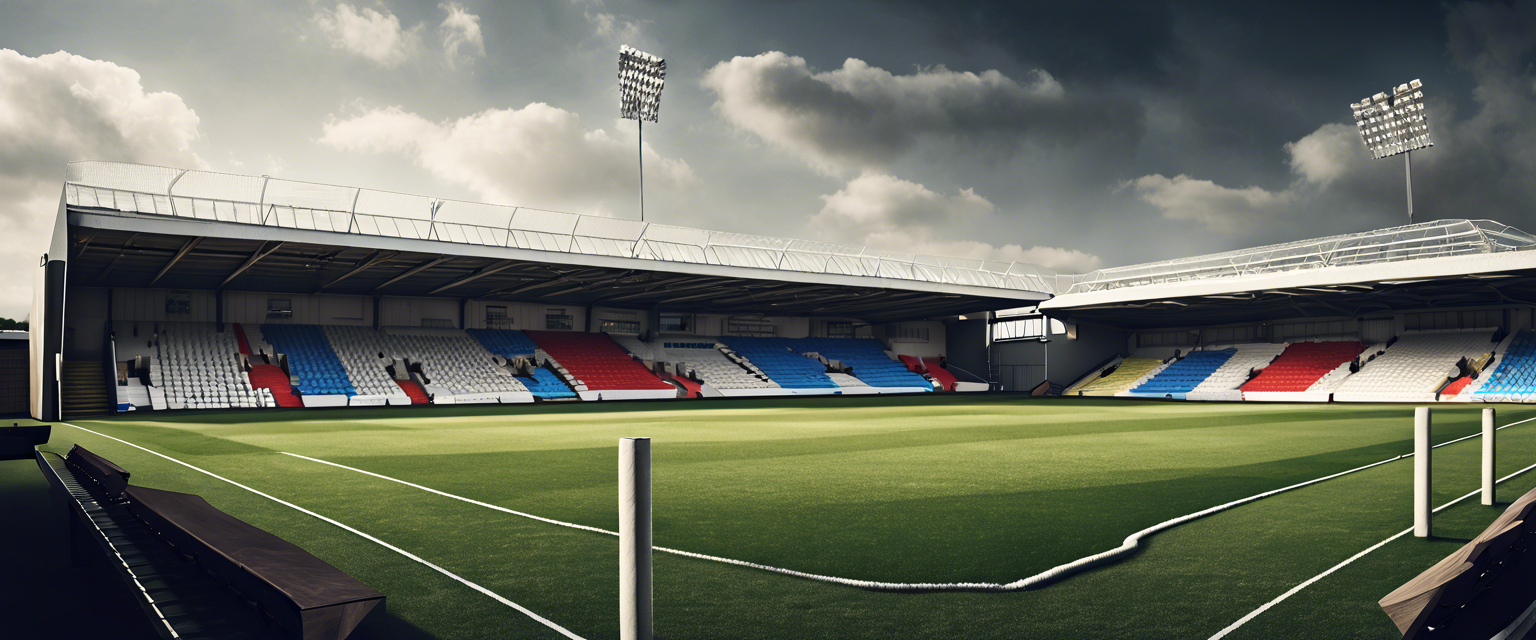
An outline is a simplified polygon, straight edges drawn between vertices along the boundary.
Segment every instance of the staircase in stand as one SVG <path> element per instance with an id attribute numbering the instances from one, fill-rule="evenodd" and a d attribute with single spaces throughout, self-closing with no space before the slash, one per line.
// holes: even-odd
<path id="1" fill-rule="evenodd" d="M 253 366 L 249 376 L 252 386 L 256 388 L 265 388 L 270 390 L 276 403 L 281 407 L 303 407 L 302 401 L 292 393 L 292 387 L 288 376 L 279 366 L 262 364 Z"/>
<path id="2" fill-rule="evenodd" d="M 111 410 L 102 362 L 76 362 L 65 361 L 61 378 L 62 406 L 62 416 L 65 420 L 88 416 L 108 414 Z"/>
<path id="3" fill-rule="evenodd" d="M 410 397 L 412 405 L 429 404 L 430 399 L 422 387 L 417 382 L 406 380 L 395 380 L 395 383 Z"/>

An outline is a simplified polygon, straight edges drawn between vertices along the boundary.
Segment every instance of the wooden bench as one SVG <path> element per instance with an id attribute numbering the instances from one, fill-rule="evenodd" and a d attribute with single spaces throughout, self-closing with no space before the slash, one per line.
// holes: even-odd
<path id="1" fill-rule="evenodd" d="M 129 509 L 183 555 L 251 601 L 278 626 L 306 640 L 339 640 L 346 637 L 369 612 L 384 602 L 384 595 L 295 545 L 218 510 L 199 496 L 129 485 L 125 493 Z"/>
<path id="2" fill-rule="evenodd" d="M 289 542 L 216 509 L 199 496 L 128 485 L 129 472 L 77 445 L 66 457 L 35 450 L 38 465 L 71 512 L 72 555 L 77 565 L 94 563 L 98 573 L 115 573 L 127 583 L 150 622 L 149 637 L 272 640 L 294 637 L 310 640 L 340 640 L 347 637 L 369 612 L 383 604 L 385 596 Z"/>
<path id="3" fill-rule="evenodd" d="M 1530 547 L 1536 544 L 1536 488 L 1513 503 L 1483 532 L 1452 554 L 1381 599 L 1378 603 L 1396 625 L 1406 640 L 1440 638 L 1490 638 L 1517 627 L 1530 627 L 1536 607 L 1536 556 Z"/>

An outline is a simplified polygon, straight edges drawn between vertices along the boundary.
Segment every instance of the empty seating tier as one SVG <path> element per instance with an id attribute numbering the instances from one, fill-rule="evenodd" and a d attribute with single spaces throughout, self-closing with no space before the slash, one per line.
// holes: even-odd
<path id="1" fill-rule="evenodd" d="M 1230 349 L 1195 351 L 1165 368 L 1142 384 L 1132 389 L 1131 393 L 1183 396 L 1203 382 L 1226 363 L 1238 350 Z"/>
<path id="2" fill-rule="evenodd" d="M 351 326 L 325 326 L 323 330 L 325 335 L 355 388 L 355 395 L 377 398 L 397 397 L 404 394 L 386 368 L 388 362 L 378 333 L 370 328 Z"/>
<path id="3" fill-rule="evenodd" d="M 1162 364 L 1160 360 L 1149 358 L 1133 358 L 1125 359 L 1110 373 L 1084 385 L 1079 390 L 1079 395 L 1088 396 L 1112 396 L 1118 393 L 1126 391 L 1144 377 Z"/>
<path id="4" fill-rule="evenodd" d="M 786 338 L 730 337 L 722 339 L 730 348 L 764 373 L 774 382 L 786 389 L 836 389 L 837 385 L 826 375 L 826 366 L 819 361 L 800 354 L 795 349 L 800 341 Z"/>
<path id="5" fill-rule="evenodd" d="M 265 340 L 288 359 L 288 372 L 294 379 L 294 385 L 302 395 L 356 395 L 356 390 L 348 376 L 345 368 L 328 341 L 322 328 L 315 325 L 288 325 L 264 324 L 261 330 Z"/>
<path id="6" fill-rule="evenodd" d="M 529 331 L 528 336 L 590 391 L 619 390 L 677 390 L 673 385 L 657 377 L 605 334 L 593 334 L 573 332 Z"/>
<path id="7" fill-rule="evenodd" d="M 679 339 L 661 341 L 669 367 L 680 376 L 690 376 L 718 390 L 767 389 L 779 387 L 762 372 L 733 360 L 718 348 L 719 344 L 709 337 L 689 340 Z"/>
<path id="8" fill-rule="evenodd" d="M 803 353 L 814 353 L 830 360 L 837 360 L 850 369 L 851 374 L 865 384 L 874 387 L 892 387 L 911 388 L 932 391 L 932 383 L 887 354 L 883 344 L 873 339 L 829 338 L 807 338 L 800 341 L 799 350 Z"/>
<path id="9" fill-rule="evenodd" d="M 426 376 L 429 386 L 438 388 L 453 396 L 481 396 L 483 400 L 501 394 L 526 394 L 529 390 L 507 370 L 496 362 L 492 353 L 485 349 L 480 342 L 457 330 L 391 329 L 379 332 L 372 332 L 378 348 L 386 359 L 407 361 L 420 364 L 422 373 Z"/>
<path id="10" fill-rule="evenodd" d="M 1302 342 L 1291 344 L 1267 367 L 1240 388 L 1245 392 L 1306 392 L 1330 372 L 1344 364 L 1353 361 L 1365 348 L 1362 343 L 1355 341 L 1327 341 L 1323 342 Z"/>
<path id="11" fill-rule="evenodd" d="M 1190 394 L 1219 394 L 1236 391 L 1240 386 L 1247 382 L 1253 369 L 1265 367 L 1286 349 L 1284 344 L 1253 343 L 1232 346 L 1236 351 L 1225 363 L 1191 391 Z M 1213 398 L 1240 400 L 1241 396 L 1227 393 L 1229 397 Z M 1211 397 L 1203 397 L 1199 399 L 1214 399 Z M 1189 399 L 1197 399 L 1192 395 Z"/>
<path id="12" fill-rule="evenodd" d="M 1435 393 L 1451 377 L 1458 374 L 1455 366 L 1464 358 L 1474 358 L 1493 350 L 1495 346 L 1491 340 L 1495 330 L 1440 331 L 1403 334 L 1381 355 L 1361 367 L 1360 371 L 1346 378 L 1334 393 L 1335 401 L 1432 401 Z"/>
<path id="13" fill-rule="evenodd" d="M 233 332 L 219 332 L 216 325 L 203 323 L 164 323 L 158 327 L 156 360 L 151 367 L 151 385 L 164 388 L 168 408 L 249 408 L 274 405 L 270 395 L 253 388 L 244 372 L 240 357 L 238 341 Z"/>
<path id="14" fill-rule="evenodd" d="M 1491 373 L 1483 372 L 1487 379 L 1474 393 L 1472 397 L 1479 400 L 1524 402 L 1536 400 L 1536 333 L 1529 331 L 1520 331 L 1513 339 Z"/>

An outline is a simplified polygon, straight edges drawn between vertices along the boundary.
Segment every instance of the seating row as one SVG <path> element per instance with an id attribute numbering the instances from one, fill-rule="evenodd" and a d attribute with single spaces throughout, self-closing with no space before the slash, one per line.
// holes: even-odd
<path id="1" fill-rule="evenodd" d="M 800 345 L 798 339 L 757 337 L 724 337 L 720 340 L 728 346 L 727 354 L 736 353 L 766 374 L 783 389 L 836 389 L 837 385 L 826 375 L 826 366 L 819 361 L 805 356 L 795 349 Z"/>
<path id="2" fill-rule="evenodd" d="M 357 390 L 348 376 L 345 366 L 335 352 L 321 327 L 316 325 L 264 324 L 261 328 L 261 335 L 277 352 L 286 356 L 289 374 L 293 385 L 303 395 L 357 395 Z"/>
<path id="3" fill-rule="evenodd" d="M 1181 397 L 1195 388 L 1221 367 L 1237 352 L 1234 348 L 1220 350 L 1203 350 L 1195 351 L 1172 363 L 1161 371 L 1130 391 L 1136 394 L 1173 395 Z"/>
<path id="4" fill-rule="evenodd" d="M 1357 341 L 1324 341 L 1320 342 L 1300 342 L 1291 344 L 1267 367 L 1257 376 L 1240 387 L 1245 392 L 1306 392 L 1331 372 L 1359 356 L 1366 346 Z"/>
<path id="5" fill-rule="evenodd" d="M 591 391 L 626 390 L 677 390 L 674 386 L 658 377 L 633 358 L 606 334 L 593 334 L 578 332 L 530 331 L 526 334 L 561 367 L 570 373 L 580 392 L 582 386 Z"/>
<path id="6" fill-rule="evenodd" d="M 1089 396 L 1112 396 L 1128 390 L 1163 364 L 1160 359 L 1131 357 L 1123 360 L 1107 374 L 1084 385 L 1077 390 L 1078 395 Z"/>
<path id="7" fill-rule="evenodd" d="M 888 355 L 883 344 L 873 339 L 827 338 L 806 338 L 799 341 L 799 351 L 808 354 L 817 354 L 830 360 L 835 360 L 850 368 L 851 374 L 864 384 L 876 387 L 918 388 L 932 392 L 933 384 L 921 375 L 910 371 L 900 362 Z"/>
<path id="8" fill-rule="evenodd" d="M 1335 400 L 1383 400 L 1397 398 L 1409 399 L 1407 394 L 1433 395 L 1448 379 L 1456 374 L 1456 364 L 1464 358 L 1473 358 L 1493 350 L 1492 337 L 1496 331 L 1488 329 L 1404 333 L 1395 342 L 1343 381 L 1334 393 Z"/>
<path id="9" fill-rule="evenodd" d="M 252 387 L 242 367 L 237 339 L 231 332 L 218 332 L 216 326 L 210 323 L 177 323 L 159 323 L 154 336 L 156 350 L 149 373 L 152 386 L 163 388 L 168 408 L 245 408 L 275 406 L 271 393 Z"/>
<path id="10" fill-rule="evenodd" d="M 1235 391 L 1249 380 L 1252 370 L 1267 368 L 1286 348 L 1286 344 L 1253 343 L 1249 344 L 1232 345 L 1235 352 L 1226 362 L 1190 392 L 1194 394 L 1202 394 Z"/>
<path id="11" fill-rule="evenodd" d="M 1487 378 L 1473 394 L 1473 398 L 1489 401 L 1507 401 L 1524 402 L 1536 400 L 1536 332 L 1522 331 L 1515 335 L 1492 371 L 1483 374 Z"/>

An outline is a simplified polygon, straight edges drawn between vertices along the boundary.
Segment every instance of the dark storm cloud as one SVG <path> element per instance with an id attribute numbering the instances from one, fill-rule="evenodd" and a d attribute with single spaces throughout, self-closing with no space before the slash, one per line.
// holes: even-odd
<path id="1" fill-rule="evenodd" d="M 749 57 L 739 56 L 713 66 L 703 78 L 702 85 L 716 95 L 715 109 L 732 125 L 755 134 L 767 142 L 801 154 L 817 168 L 832 171 L 887 166 L 923 140 L 961 141 L 971 147 L 985 146 L 995 155 L 1007 155 L 1023 143 L 1072 144 L 1101 132 L 1131 129 L 1140 119 L 1135 104 L 1113 105 L 1107 100 L 1092 100 L 1062 85 L 1047 70 L 1033 70 L 1021 78 L 1011 78 L 995 70 L 973 72 L 934 67 L 899 75 L 850 57 L 840 68 L 824 71 L 813 70 L 803 58 L 775 51 Z"/>

